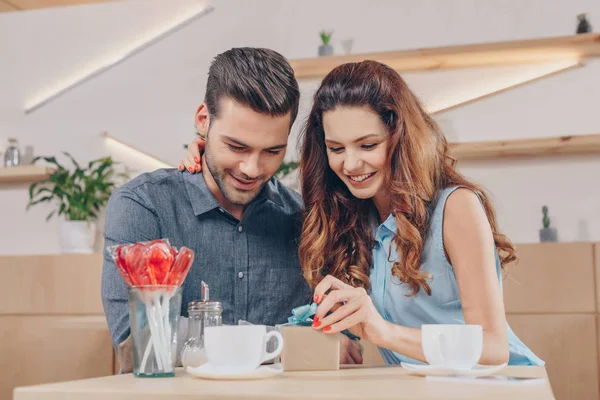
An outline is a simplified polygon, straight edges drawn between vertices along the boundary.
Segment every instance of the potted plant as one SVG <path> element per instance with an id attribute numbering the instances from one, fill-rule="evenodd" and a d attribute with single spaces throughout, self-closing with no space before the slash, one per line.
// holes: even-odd
<path id="1" fill-rule="evenodd" d="M 333 48 L 330 44 L 331 37 L 333 33 L 333 31 L 330 32 L 322 31 L 321 30 L 320 34 L 322 45 L 319 46 L 318 53 L 319 56 L 329 56 L 333 55 Z"/>
<path id="2" fill-rule="evenodd" d="M 299 163 L 294 161 L 290 161 L 292 162 L 282 162 L 280 166 L 276 172 L 275 175 L 278 179 L 282 179 L 287 175 L 292 172 L 299 167 Z"/>
<path id="3" fill-rule="evenodd" d="M 542 207 L 543 217 L 543 228 L 539 232 L 541 242 L 557 242 L 557 232 L 555 228 L 550 227 L 550 219 L 548 215 L 548 209 L 547 205 Z"/>
<path id="4" fill-rule="evenodd" d="M 126 178 L 127 174 L 115 172 L 114 163 L 110 157 L 101 158 L 89 162 L 86 168 L 81 167 L 69 153 L 63 152 L 71 161 L 75 167 L 74 171 L 70 171 L 58 162 L 55 157 L 36 157 L 32 163 L 42 159 L 55 166 L 56 170 L 48 178 L 32 184 L 29 188 L 29 201 L 27 209 L 37 204 L 47 202 L 57 202 L 57 208 L 48 214 L 46 221 L 55 216 L 65 216 L 60 221 L 58 237 L 62 250 L 68 253 L 89 253 L 93 252 L 96 233 L 96 226 L 95 222 L 102 207 L 106 204 L 117 185 L 116 178 Z"/>
<path id="5" fill-rule="evenodd" d="M 299 192 L 301 191 L 299 176 L 299 163 L 294 161 L 288 162 L 283 162 L 280 166 L 275 175 L 280 182 L 289 188 Z"/>

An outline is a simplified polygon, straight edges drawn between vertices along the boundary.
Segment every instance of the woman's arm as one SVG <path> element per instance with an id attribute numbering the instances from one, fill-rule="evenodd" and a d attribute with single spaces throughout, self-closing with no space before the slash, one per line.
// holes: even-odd
<path id="1" fill-rule="evenodd" d="M 495 260 L 495 245 L 490 225 L 479 198 L 469 189 L 459 188 L 450 195 L 447 201 L 444 216 L 443 236 L 444 246 L 455 273 L 457 280 L 464 317 L 467 324 L 477 324 L 482 326 L 484 336 L 482 357 L 479 363 L 496 365 L 508 361 L 509 355 L 508 337 L 503 299 L 497 275 Z"/>
<path id="2" fill-rule="evenodd" d="M 179 165 L 178 169 L 183 172 L 186 168 L 191 174 L 201 171 L 202 161 L 202 156 L 201 151 L 204 150 L 206 143 L 204 137 L 198 136 L 192 140 L 192 142 L 188 145 L 187 152 L 184 158 Z"/>
<path id="3" fill-rule="evenodd" d="M 463 311 L 466 323 L 482 325 L 484 335 L 483 351 L 480 364 L 500 364 L 508 361 L 509 351 L 503 301 L 496 273 L 493 236 L 486 215 L 477 196 L 469 189 L 458 189 L 447 199 L 443 222 L 443 233 L 444 247 L 456 274 Z M 364 290 L 332 285 L 327 281 L 321 287 L 317 286 L 315 294 L 322 302 L 317 313 L 321 323 L 314 328 L 321 329 L 331 326 L 324 331 L 333 333 L 349 328 L 375 344 L 420 361 L 426 361 L 421 346 L 421 330 L 390 323 L 382 319 L 374 310 L 374 306 Z M 347 303 L 325 318 L 327 311 L 340 301 Z M 322 297 L 328 289 L 340 289 L 332 291 L 329 296 Z"/>
<path id="4" fill-rule="evenodd" d="M 443 221 L 443 236 L 444 248 L 456 275 L 465 323 L 481 325 L 483 329 L 483 349 L 480 364 L 497 365 L 508 361 L 509 351 L 506 323 L 503 300 L 496 272 L 494 244 L 491 228 L 484 210 L 478 198 L 471 190 L 460 188 L 451 194 L 446 203 Z M 421 346 L 421 329 L 414 329 L 388 323 L 387 329 L 377 338 L 373 338 L 376 344 L 415 359 L 425 361 Z"/>

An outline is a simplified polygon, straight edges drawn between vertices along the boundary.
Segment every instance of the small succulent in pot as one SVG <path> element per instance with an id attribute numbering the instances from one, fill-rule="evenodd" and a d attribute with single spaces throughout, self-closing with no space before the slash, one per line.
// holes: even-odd
<path id="1" fill-rule="evenodd" d="M 548 208 L 545 204 L 542 208 L 543 218 L 542 217 L 543 228 L 539 232 L 541 242 L 557 242 L 557 232 L 555 228 L 550 227 L 551 220 L 548 214 Z"/>
<path id="2" fill-rule="evenodd" d="M 322 43 L 320 47 L 319 45 L 318 54 L 320 56 L 329 56 L 333 55 L 333 48 L 330 43 L 333 32 L 334 31 L 330 31 L 328 32 L 324 30 L 320 32 L 320 36 Z"/>

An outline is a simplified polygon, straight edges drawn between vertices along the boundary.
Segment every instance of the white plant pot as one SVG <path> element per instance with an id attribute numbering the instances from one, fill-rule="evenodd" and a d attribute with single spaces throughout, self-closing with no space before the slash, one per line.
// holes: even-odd
<path id="1" fill-rule="evenodd" d="M 76 221 L 62 220 L 59 225 L 59 240 L 61 248 L 64 253 L 93 253 L 96 234 L 96 225 L 94 222 L 82 221 Z"/>

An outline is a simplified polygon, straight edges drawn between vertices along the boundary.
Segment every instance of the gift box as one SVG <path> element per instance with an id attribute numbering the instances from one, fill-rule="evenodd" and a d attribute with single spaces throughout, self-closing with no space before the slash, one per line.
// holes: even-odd
<path id="1" fill-rule="evenodd" d="M 339 370 L 340 348 L 340 334 L 326 334 L 309 326 L 288 325 L 280 327 L 280 331 L 283 337 L 284 346 L 280 356 L 282 365 L 285 371 L 314 371 L 335 370 Z"/>

